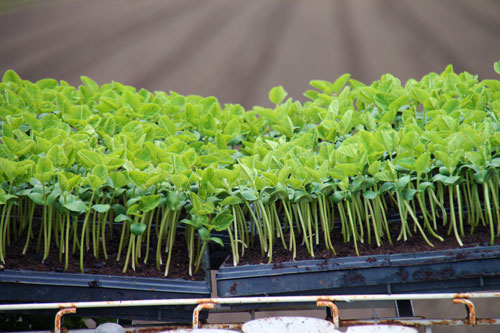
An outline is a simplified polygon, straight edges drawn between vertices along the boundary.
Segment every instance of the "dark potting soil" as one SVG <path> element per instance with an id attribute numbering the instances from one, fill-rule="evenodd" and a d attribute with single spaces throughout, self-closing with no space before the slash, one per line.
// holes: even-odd
<path id="1" fill-rule="evenodd" d="M 396 239 L 400 231 L 399 226 L 395 223 L 391 223 L 390 228 L 393 245 L 391 246 L 386 238 L 382 239 L 383 244 L 378 247 L 372 235 L 372 239 L 371 244 L 357 242 L 358 249 L 361 256 L 365 256 L 385 254 L 408 253 L 454 249 L 459 248 L 459 245 L 453 234 L 448 234 L 448 226 L 438 228 L 438 234 L 445 240 L 441 242 L 437 239 L 432 237 L 427 231 L 426 234 L 433 246 L 428 245 L 418 231 L 414 233 L 412 228 L 412 236 L 406 241 Z M 314 257 L 310 256 L 306 249 L 305 245 L 301 245 L 302 240 L 302 236 L 295 232 L 295 237 L 297 245 L 297 254 L 295 260 L 328 259 L 351 256 L 357 256 L 352 240 L 344 244 L 340 230 L 336 229 L 332 235 L 332 243 L 336 252 L 336 255 L 325 249 L 321 233 L 319 245 L 314 246 Z M 485 227 L 476 227 L 473 234 L 469 234 L 469 230 L 465 230 L 465 235 L 459 238 L 463 241 L 463 247 L 471 247 L 479 245 L 490 245 L 490 235 L 489 228 Z M 245 250 L 244 256 L 240 260 L 239 265 L 252 264 L 263 264 L 268 263 L 268 258 L 261 255 L 260 247 L 256 238 L 255 246 Z M 293 261 L 293 257 L 291 252 L 283 247 L 281 239 L 278 239 L 273 246 L 273 254 L 272 261 L 276 268 L 280 268 L 280 263 Z M 289 244 L 289 236 L 288 233 L 285 237 L 287 248 Z M 495 244 L 500 244 L 500 239 L 496 236 Z M 231 257 L 225 262 L 229 263 L 233 261 Z M 367 261 L 375 261 L 375 258 L 368 258 Z"/>
<path id="2" fill-rule="evenodd" d="M 114 238 L 106 243 L 108 256 L 108 260 L 105 260 L 101 247 L 99 259 L 95 258 L 92 253 L 92 249 L 85 254 L 84 261 L 84 273 L 91 274 L 122 276 L 145 277 L 164 278 L 165 263 L 167 259 L 167 255 L 162 249 L 162 258 L 164 263 L 161 267 L 161 272 L 157 270 L 155 261 L 156 253 L 156 238 L 152 234 L 148 262 L 143 264 L 145 252 L 145 240 L 142 249 L 142 257 L 133 272 L 130 261 L 126 273 L 122 273 L 127 250 L 128 242 L 125 243 L 121 253 L 120 260 L 116 261 L 119 246 L 119 242 L 121 229 L 117 228 L 113 234 Z M 7 247 L 7 254 L 5 268 L 13 270 L 26 270 L 41 271 L 64 272 L 64 256 L 62 262 L 59 261 L 59 252 L 53 239 L 48 259 L 42 263 L 43 253 L 37 253 L 36 248 L 37 238 L 32 239 L 25 255 L 21 254 L 25 243 L 25 238 L 23 237 Z M 191 277 L 188 273 L 189 261 L 187 254 L 188 253 L 183 234 L 177 234 L 173 249 L 169 272 L 167 278 L 172 279 L 182 278 L 188 280 L 204 280 L 204 274 L 201 268 L 198 273 Z M 70 255 L 67 273 L 81 273 L 79 252 L 78 248 L 74 255 Z M 161 242 L 164 250 L 165 242 Z"/>

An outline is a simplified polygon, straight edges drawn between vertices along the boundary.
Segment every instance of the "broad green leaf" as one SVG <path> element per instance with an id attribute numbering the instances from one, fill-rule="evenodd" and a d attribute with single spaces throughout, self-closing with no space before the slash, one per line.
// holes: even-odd
<path id="1" fill-rule="evenodd" d="M 145 172 L 133 170 L 128 171 L 128 173 L 130 179 L 134 184 L 135 186 L 140 187 L 145 186 L 143 185 L 147 182 L 148 174 Z"/>
<path id="2" fill-rule="evenodd" d="M 198 228 L 198 232 L 203 242 L 208 242 L 210 238 L 210 232 L 207 228 L 203 227 L 199 229 Z"/>
<path id="3" fill-rule="evenodd" d="M 401 193 L 402 196 L 404 200 L 409 201 L 411 201 L 416 193 L 417 193 L 417 190 L 415 189 L 404 189 Z"/>
<path id="4" fill-rule="evenodd" d="M 179 201 L 179 197 L 177 193 L 173 191 L 172 191 L 168 193 L 166 199 L 166 204 L 169 210 L 176 210 Z"/>
<path id="5" fill-rule="evenodd" d="M 20 86 L 23 84 L 22 80 L 19 76 L 15 71 L 9 69 L 4 73 L 2 81 L 4 83 L 14 83 Z"/>
<path id="6" fill-rule="evenodd" d="M 149 118 L 153 117 L 160 112 L 161 108 L 158 104 L 148 103 L 144 104 L 142 104 L 139 108 L 138 112 L 142 115 L 143 118 Z"/>
<path id="7" fill-rule="evenodd" d="M 390 190 L 392 190 L 396 188 L 396 187 L 395 183 L 391 182 L 385 182 L 379 189 L 379 193 L 382 194 Z"/>
<path id="8" fill-rule="evenodd" d="M 124 214 L 120 214 L 116 216 L 114 221 L 117 222 L 122 222 L 127 221 L 131 222 L 133 220 L 130 217 Z"/>
<path id="9" fill-rule="evenodd" d="M 281 104 L 288 94 L 287 93 L 284 89 L 283 86 L 280 85 L 272 88 L 269 93 L 269 100 L 276 105 Z"/>
<path id="10" fill-rule="evenodd" d="M 115 204 L 111 207 L 117 215 L 124 214 L 126 214 L 126 208 L 121 204 Z"/>
<path id="11" fill-rule="evenodd" d="M 427 91 L 423 89 L 417 87 L 413 87 L 411 91 L 411 95 L 413 99 L 423 104 L 429 99 L 429 95 Z"/>
<path id="12" fill-rule="evenodd" d="M 446 185 L 455 185 L 459 183 L 461 179 L 459 176 L 447 176 L 440 174 L 438 174 L 434 176 L 433 179 L 434 182 L 439 181 Z"/>
<path id="13" fill-rule="evenodd" d="M 233 118 L 227 123 L 224 129 L 224 134 L 228 135 L 232 137 L 236 136 L 236 135 L 240 134 L 241 130 L 241 127 L 240 122 L 237 118 Z"/>
<path id="14" fill-rule="evenodd" d="M 136 203 L 128 207 L 126 214 L 129 215 L 140 215 L 139 210 L 139 204 Z"/>
<path id="15" fill-rule="evenodd" d="M 197 229 L 201 228 L 203 225 L 198 219 L 192 220 L 187 219 L 183 219 L 179 222 L 182 223 L 187 224 L 192 226 L 196 228 Z"/>
<path id="16" fill-rule="evenodd" d="M 161 196 L 159 195 L 149 195 L 142 197 L 140 207 L 144 212 L 149 211 L 155 209 L 159 204 L 161 200 Z"/>
<path id="17" fill-rule="evenodd" d="M 335 191 L 332 195 L 332 201 L 336 204 L 343 200 L 345 197 L 345 193 L 341 191 Z"/>
<path id="18" fill-rule="evenodd" d="M 221 206 L 227 206 L 239 204 L 243 203 L 242 199 L 236 196 L 227 196 L 229 197 L 224 198 L 221 203 Z"/>
<path id="19" fill-rule="evenodd" d="M 369 168 L 368 169 L 368 173 L 373 176 L 380 171 L 381 162 L 377 160 L 370 164 Z"/>
<path id="20" fill-rule="evenodd" d="M 16 163 L 12 161 L 2 158 L 0 158 L 0 168 L 9 180 L 13 180 L 15 178 L 16 174 Z"/>
<path id="21" fill-rule="evenodd" d="M 413 165 L 413 169 L 418 173 L 424 173 L 426 169 L 430 166 L 431 159 L 430 158 L 430 153 L 426 152 L 425 152 L 418 157 Z"/>
<path id="22" fill-rule="evenodd" d="M 107 118 L 102 129 L 107 135 L 112 136 L 115 134 L 116 126 L 116 124 L 114 118 L 110 117 L 111 118 Z"/>
<path id="23" fill-rule="evenodd" d="M 37 161 L 35 177 L 39 179 L 40 181 L 44 183 L 49 182 L 52 177 L 54 174 L 54 169 L 52 164 L 49 159 L 41 158 Z"/>
<path id="24" fill-rule="evenodd" d="M 40 89 L 45 90 L 45 89 L 49 90 L 53 90 L 58 86 L 58 82 L 54 79 L 42 79 L 38 81 L 37 80 L 36 84 Z"/>
<path id="25" fill-rule="evenodd" d="M 241 192 L 240 192 L 242 197 L 247 201 L 251 201 L 249 202 L 255 201 L 258 199 L 256 191 L 253 189 L 248 189 Z"/>
<path id="26" fill-rule="evenodd" d="M 410 176 L 406 175 L 408 176 L 404 176 L 398 179 L 395 184 L 398 191 L 400 191 L 406 187 L 410 182 L 411 179 Z"/>
<path id="27" fill-rule="evenodd" d="M 484 184 L 487 179 L 487 172 L 483 170 L 484 171 L 479 171 L 474 173 L 473 176 L 474 181 L 479 184 Z"/>
<path id="28" fill-rule="evenodd" d="M 81 80 L 84 84 L 90 91 L 95 92 L 99 91 L 99 87 L 97 83 L 93 80 L 90 78 L 86 76 L 81 76 L 80 78 Z"/>
<path id="29" fill-rule="evenodd" d="M 146 229 L 147 227 L 147 225 L 142 223 L 132 223 L 130 226 L 130 232 L 135 235 L 138 236 L 142 235 Z"/>
<path id="30" fill-rule="evenodd" d="M 97 190 L 105 183 L 97 176 L 92 174 L 87 176 L 87 180 L 89 185 L 90 185 L 93 190 Z"/>
<path id="31" fill-rule="evenodd" d="M 212 223 L 217 231 L 221 231 L 225 230 L 230 226 L 234 219 L 233 215 L 222 213 L 223 214 L 219 214 L 214 218 L 212 219 Z"/>
<path id="32" fill-rule="evenodd" d="M 108 173 L 107 168 L 103 165 L 96 165 L 92 170 L 92 174 L 98 177 L 100 177 L 99 178 L 103 184 L 107 182 L 108 178 Z"/>
<path id="33" fill-rule="evenodd" d="M 138 109 L 140 106 L 140 98 L 135 94 L 127 90 L 123 93 L 122 98 L 122 103 L 128 105 L 134 109 Z"/>
<path id="34" fill-rule="evenodd" d="M 168 116 L 164 115 L 159 118 L 158 125 L 162 128 L 168 132 L 168 134 L 172 136 L 176 134 L 177 130 L 177 128 L 175 122 L 172 121 Z"/>
<path id="35" fill-rule="evenodd" d="M 382 93 L 378 92 L 380 93 L 375 94 L 374 99 L 375 102 L 377 106 L 378 106 L 383 110 L 388 110 L 390 104 L 394 101 L 396 97 L 392 95 L 386 93 Z"/>
<path id="36" fill-rule="evenodd" d="M 52 206 L 61 194 L 60 191 L 53 191 L 49 193 L 46 198 L 46 203 L 48 206 Z"/>
<path id="37" fill-rule="evenodd" d="M 111 207 L 109 204 L 96 204 L 92 206 L 92 209 L 100 213 L 104 213 L 108 212 Z"/>
<path id="38" fill-rule="evenodd" d="M 68 160 L 65 153 L 63 149 L 60 145 L 55 145 L 51 147 L 47 153 L 47 157 L 52 163 L 54 165 L 58 167 L 65 167 L 68 162 Z"/>
<path id="39" fill-rule="evenodd" d="M 110 178 L 113 183 L 113 185 L 115 188 L 119 188 L 124 187 L 127 183 L 127 178 L 124 172 L 119 171 L 117 172 L 110 172 L 109 175 Z"/>
<path id="40" fill-rule="evenodd" d="M 431 182 L 423 182 L 419 184 L 418 189 L 419 192 L 424 192 L 427 188 L 431 188 L 433 191 L 435 187 L 433 183 Z"/>
<path id="41" fill-rule="evenodd" d="M 434 154 L 443 164 L 445 166 L 449 169 L 453 167 L 452 162 L 452 160 L 449 154 L 445 152 L 441 151 L 435 151 Z"/>
<path id="42" fill-rule="evenodd" d="M 333 82 L 332 87 L 333 92 L 338 93 L 345 85 L 349 80 L 351 76 L 351 75 L 347 73 L 342 75 Z"/>
<path id="43" fill-rule="evenodd" d="M 496 62 L 494 64 L 494 69 L 500 76 L 500 61 Z"/>
<path id="44" fill-rule="evenodd" d="M 403 137 L 401 140 L 400 145 L 404 148 L 408 150 L 412 150 L 414 149 L 416 145 L 420 143 L 420 139 L 418 134 L 414 131 L 408 131 Z"/>
<path id="45" fill-rule="evenodd" d="M 94 151 L 88 150 L 89 149 L 85 149 L 78 151 L 78 153 L 77 154 L 83 164 L 88 168 L 92 168 L 97 165 L 102 164 L 103 164 L 103 162 L 100 154 Z"/>
<path id="46" fill-rule="evenodd" d="M 175 186 L 175 187 L 179 189 L 181 188 L 189 182 L 189 179 L 183 174 L 172 174 L 171 176 L 170 174 L 170 179 Z"/>
<path id="47" fill-rule="evenodd" d="M 0 205 L 4 205 L 7 201 L 6 196 L 6 194 L 4 190 L 0 188 Z"/>
<path id="48" fill-rule="evenodd" d="M 465 158 L 471 162 L 473 164 L 477 166 L 485 166 L 485 164 L 486 164 L 483 156 L 481 153 L 474 151 L 470 151 L 472 152 L 467 152 L 464 154 Z"/>
<path id="49" fill-rule="evenodd" d="M 40 174 L 49 173 L 53 172 L 53 166 L 50 160 L 44 159 L 45 158 L 40 158 L 37 163 L 36 168 L 36 173 Z"/>
<path id="50" fill-rule="evenodd" d="M 199 212 L 203 211 L 202 203 L 200 199 L 196 193 L 191 192 L 190 195 L 191 202 L 193 211 L 195 214 L 204 215 Z"/>
<path id="51" fill-rule="evenodd" d="M 64 207 L 69 210 L 73 212 L 80 213 L 86 213 L 88 209 L 88 208 L 83 201 L 79 200 L 73 200 L 75 201 L 68 202 L 64 204 Z"/>
<path id="52" fill-rule="evenodd" d="M 371 199 L 369 200 L 375 199 L 378 195 L 378 193 L 370 190 L 365 190 L 367 191 L 363 191 L 363 197 L 367 199 Z"/>
<path id="53" fill-rule="evenodd" d="M 224 247 L 224 244 L 221 238 L 217 237 L 209 237 L 209 241 L 211 241 L 221 246 L 222 247 Z"/>
<path id="54" fill-rule="evenodd" d="M 45 201 L 43 196 L 42 193 L 34 192 L 30 193 L 29 192 L 28 196 L 34 203 L 40 206 L 44 205 Z"/>
<path id="55" fill-rule="evenodd" d="M 322 92 L 324 93 L 322 94 L 330 95 L 333 91 L 332 87 L 332 83 L 322 80 L 313 80 L 308 83 L 313 87 L 316 88 Z M 314 92 L 316 94 L 311 95 L 311 96 L 313 100 L 317 98 L 318 94 L 315 90 Z M 314 91 L 309 91 L 312 92 Z"/>

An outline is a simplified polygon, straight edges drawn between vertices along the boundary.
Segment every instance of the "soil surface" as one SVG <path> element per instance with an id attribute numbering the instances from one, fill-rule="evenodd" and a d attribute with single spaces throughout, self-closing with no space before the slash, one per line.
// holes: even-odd
<path id="1" fill-rule="evenodd" d="M 84 273 L 121 276 L 148 277 L 165 278 L 164 273 L 165 265 L 161 266 L 161 272 L 156 269 L 155 259 L 156 251 L 156 238 L 152 236 L 148 261 L 144 265 L 145 244 L 143 243 L 142 253 L 143 257 L 139 262 L 134 272 L 131 268 L 130 262 L 126 273 L 122 273 L 127 247 L 125 246 L 121 253 L 120 260 L 116 262 L 119 244 L 120 230 L 118 227 L 113 234 L 113 239 L 107 243 L 108 260 L 105 260 L 101 248 L 101 253 L 99 259 L 95 258 L 90 251 L 86 253 L 84 260 Z M 64 272 L 64 259 L 60 263 L 58 248 L 52 243 L 50 254 L 47 260 L 42 264 L 43 254 L 36 251 L 36 238 L 31 240 L 26 256 L 21 254 L 26 239 L 22 238 L 17 241 L 12 243 L 7 249 L 7 254 L 5 268 L 13 270 L 22 270 L 45 271 Z M 190 280 L 204 280 L 204 275 L 202 267 L 195 276 L 190 277 L 188 273 L 189 269 L 188 253 L 183 234 L 178 234 L 173 249 L 172 258 L 167 278 L 171 279 L 180 278 Z M 75 254 L 70 257 L 69 262 L 68 273 L 81 273 L 79 263 L 79 249 Z M 164 264 L 167 259 L 167 255 L 162 251 L 162 257 Z"/>
<path id="2" fill-rule="evenodd" d="M 452 249 L 459 247 L 457 241 L 452 233 L 448 235 L 448 227 L 440 227 L 438 234 L 445 239 L 442 242 L 426 233 L 433 246 L 428 245 L 418 231 L 415 234 L 412 229 L 413 236 L 406 241 L 396 239 L 400 229 L 396 223 L 392 223 L 390 226 L 393 244 L 392 247 L 386 239 L 382 239 L 383 243 L 378 247 L 372 235 L 372 240 L 371 244 L 358 242 L 357 244 L 360 256 L 365 256 L 385 254 L 406 253 Z M 295 234 L 297 245 L 297 255 L 295 260 L 328 259 L 351 256 L 356 256 L 356 254 L 353 242 L 344 243 L 339 229 L 338 232 L 334 232 L 332 242 L 337 255 L 333 255 L 330 251 L 326 250 L 320 237 L 320 244 L 314 247 L 314 257 L 310 256 L 305 247 L 300 245 L 302 241 L 302 235 Z M 470 234 L 469 230 L 465 229 L 465 236 L 461 237 L 464 247 L 471 247 L 479 245 L 489 245 L 490 239 L 489 229 L 485 227 L 479 227 L 474 230 L 474 234 Z M 240 265 L 251 264 L 263 264 L 268 263 L 268 258 L 261 255 L 260 248 L 256 246 L 245 251 L 245 255 L 240 260 Z M 281 240 L 277 240 L 273 247 L 273 256 L 272 261 L 279 269 L 279 264 L 285 262 L 293 261 L 292 253 L 283 247 Z M 285 235 L 287 247 L 289 243 L 289 236 Z M 494 244 L 500 244 L 500 240 L 497 236 Z M 233 258 L 229 258 L 225 263 L 231 263 Z"/>

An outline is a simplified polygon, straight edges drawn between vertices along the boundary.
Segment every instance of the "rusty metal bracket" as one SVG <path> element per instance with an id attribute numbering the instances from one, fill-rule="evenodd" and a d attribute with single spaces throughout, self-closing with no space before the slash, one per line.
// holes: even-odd
<path id="1" fill-rule="evenodd" d="M 331 301 L 319 300 L 316 303 L 318 307 L 326 307 L 330 308 L 332 315 L 332 324 L 333 322 L 335 328 L 338 328 L 339 326 L 339 312 L 338 308 L 335 304 L 335 303 Z"/>
<path id="2" fill-rule="evenodd" d="M 464 304 L 466 308 L 468 319 L 469 325 L 474 326 L 476 326 L 477 322 L 476 317 L 475 304 L 474 306 L 473 302 L 468 299 L 464 298 L 455 298 L 452 300 L 454 304 Z"/>
<path id="3" fill-rule="evenodd" d="M 198 329 L 199 327 L 199 315 L 202 310 L 207 309 L 212 309 L 215 307 L 215 303 L 213 303 L 207 302 L 209 303 L 201 303 L 196 306 L 193 312 L 193 319 L 192 323 L 193 329 Z"/>
<path id="4" fill-rule="evenodd" d="M 55 320 L 55 328 L 54 332 L 56 333 L 60 333 L 62 328 L 62 318 L 64 314 L 72 313 L 76 313 L 76 308 L 72 307 L 74 308 L 65 308 L 60 310 L 56 313 Z"/>

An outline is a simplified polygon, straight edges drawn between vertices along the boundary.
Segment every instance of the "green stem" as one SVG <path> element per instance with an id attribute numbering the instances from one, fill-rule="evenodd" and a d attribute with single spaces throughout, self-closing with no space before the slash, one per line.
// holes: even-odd
<path id="1" fill-rule="evenodd" d="M 495 234 L 494 229 L 494 224 L 492 215 L 490 202 L 488 185 L 486 181 L 483 184 L 483 192 L 485 205 L 485 209 L 488 219 L 490 230 L 490 244 L 493 245 L 494 243 Z"/>
<path id="2" fill-rule="evenodd" d="M 369 227 L 370 215 L 371 217 L 374 233 L 374 235 L 377 246 L 381 246 L 381 241 L 379 233 L 379 228 L 380 228 L 377 222 L 375 213 L 374 212 L 373 208 L 369 199 L 364 199 L 364 203 L 366 215 L 366 220 L 368 231 Z M 370 232 L 369 234 L 368 232 L 368 244 L 371 244 Z"/>
<path id="3" fill-rule="evenodd" d="M 172 213 L 169 209 L 165 208 L 163 211 L 162 219 L 161 219 L 159 231 L 157 234 L 158 242 L 157 240 L 156 253 L 156 266 L 158 271 L 160 271 L 160 267 L 162 264 L 161 250 L 163 237 L 166 235 L 166 230 L 168 226 L 167 222 L 170 214 Z"/>
<path id="4" fill-rule="evenodd" d="M 30 209 L 29 218 L 28 216 L 29 222 L 26 240 L 24 247 L 22 251 L 22 254 L 25 255 L 29 245 L 30 240 L 33 236 L 32 223 L 34 214 L 35 206 L 34 202 L 30 201 L 29 207 Z"/>
<path id="5" fill-rule="evenodd" d="M 148 212 L 147 211 L 148 216 L 146 220 L 147 225 L 146 244 L 146 252 L 144 258 L 144 264 L 146 264 L 148 260 L 150 248 L 150 238 L 151 230 L 153 222 L 153 218 L 155 214 L 154 215 L 155 211 L 155 210 Z"/>
<path id="6" fill-rule="evenodd" d="M 404 203 L 407 209 L 409 214 L 413 220 L 415 224 L 415 225 L 421 234 L 425 241 L 429 246 L 434 247 L 434 245 L 430 242 L 425 233 L 413 211 L 413 210 L 410 206 L 407 201 L 404 201 Z"/>
<path id="7" fill-rule="evenodd" d="M 64 271 L 67 271 L 69 264 L 69 240 L 71 221 L 70 213 L 68 211 L 67 216 L 66 228 L 65 247 L 65 262 Z"/>
<path id="8" fill-rule="evenodd" d="M 168 244 L 168 252 L 167 261 L 165 269 L 165 274 L 163 275 L 167 276 L 168 274 L 170 264 L 172 255 L 172 250 L 175 240 L 177 225 L 177 221 L 179 213 L 177 210 L 173 215 L 170 221 L 170 225 L 169 228 L 167 246 Z"/>
<path id="9" fill-rule="evenodd" d="M 497 224 L 497 231 L 496 235 L 499 236 L 500 234 L 500 212 L 499 208 L 498 197 L 497 193 L 495 189 L 497 186 L 494 185 L 491 180 L 486 181 L 489 185 L 490 191 L 492 195 L 492 201 L 495 209 L 494 210 L 496 216 Z"/>
<path id="10" fill-rule="evenodd" d="M 261 247 L 261 254 L 263 257 L 265 252 L 266 253 L 268 249 L 267 244 L 268 243 L 264 240 L 263 233 L 260 220 L 256 217 L 252 208 L 249 204 L 248 201 L 245 201 L 245 204 L 248 210 L 249 211 L 254 222 L 254 225 L 258 235 Z"/>
<path id="11" fill-rule="evenodd" d="M 83 263 L 85 245 L 84 247 L 85 241 L 86 231 L 90 216 L 92 203 L 93 199 L 94 199 L 95 191 L 93 191 L 91 197 L 85 217 L 82 228 L 81 238 L 80 245 L 80 270 L 83 274 L 84 270 Z"/>
<path id="12" fill-rule="evenodd" d="M 282 200 L 283 208 L 284 206 L 285 215 L 289 225 L 289 232 L 290 236 L 289 247 L 290 251 L 292 251 L 292 255 L 293 261 L 296 257 L 296 248 L 295 235 L 292 216 L 291 217 L 290 210 L 292 208 L 289 208 L 290 203 L 287 201 Z"/>
<path id="13" fill-rule="evenodd" d="M 133 250 L 135 243 L 135 235 L 131 233 L 130 235 L 129 244 L 127 251 L 127 252 L 124 265 L 122 272 L 122 273 L 126 273 L 131 255 L 134 256 L 134 248 Z M 134 258 L 132 258 L 132 267 L 135 272 L 135 265 Z"/>
<path id="14" fill-rule="evenodd" d="M 450 214 L 451 217 L 450 221 L 455 237 L 460 247 L 464 246 L 463 245 L 458 232 L 457 224 L 455 214 L 455 210 L 453 196 L 453 187 L 449 185 L 449 194 Z"/>
<path id="15" fill-rule="evenodd" d="M 268 248 L 267 255 L 269 258 L 268 263 L 272 262 L 272 258 L 273 242 L 274 241 L 273 236 L 273 227 L 269 220 L 266 210 L 261 200 L 258 199 L 257 201 L 261 210 L 262 215 L 264 223 L 264 226 L 267 227 L 268 235 Z"/>
<path id="16" fill-rule="evenodd" d="M 351 209 L 349 203 L 346 204 L 349 220 L 352 233 L 353 240 L 356 254 L 359 256 L 359 251 L 357 245 L 357 233 L 355 227 L 355 223 L 353 220 Z"/>
<path id="17" fill-rule="evenodd" d="M 209 242 L 203 242 L 201 249 L 198 253 L 197 256 L 195 264 L 195 275 L 198 272 L 201 262 L 203 255 L 203 254 L 208 243 Z"/>

